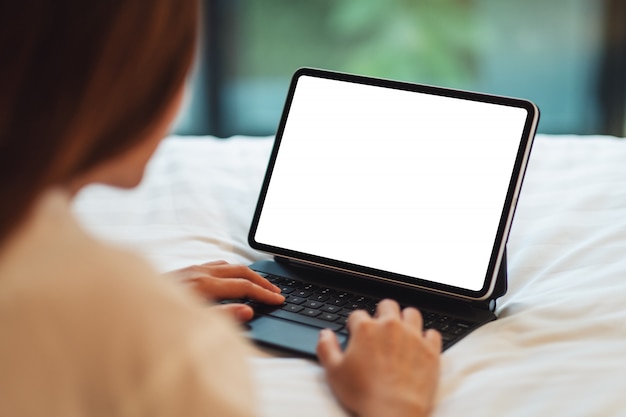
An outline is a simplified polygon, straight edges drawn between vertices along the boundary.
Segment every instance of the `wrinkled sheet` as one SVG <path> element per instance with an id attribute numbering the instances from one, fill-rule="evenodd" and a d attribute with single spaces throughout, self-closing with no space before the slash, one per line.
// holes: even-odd
<path id="1" fill-rule="evenodd" d="M 509 292 L 498 301 L 498 320 L 480 328 L 443 354 L 442 372 L 435 416 L 626 416 L 626 270 L 626 141 L 615 138 L 537 135 L 508 244 Z M 236 137 L 228 139 L 170 137 L 163 142 L 147 169 L 145 180 L 138 189 L 122 191 L 103 186 L 91 186 L 80 193 L 75 203 L 76 212 L 88 229 L 103 239 L 139 250 L 163 271 L 221 258 L 234 263 L 248 263 L 267 256 L 248 247 L 247 232 L 271 149 L 272 139 Z M 312 362 L 298 359 L 272 358 L 252 360 L 262 416 L 347 416 L 329 393 L 322 371 Z"/>

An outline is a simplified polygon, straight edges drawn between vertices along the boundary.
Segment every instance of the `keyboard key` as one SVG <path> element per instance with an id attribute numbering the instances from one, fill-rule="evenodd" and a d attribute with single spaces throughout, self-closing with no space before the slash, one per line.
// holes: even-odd
<path id="1" fill-rule="evenodd" d="M 322 311 L 332 313 L 337 313 L 342 310 L 342 308 L 338 306 L 331 304 L 325 304 L 324 306 L 319 309 L 322 310 Z"/>
<path id="2" fill-rule="evenodd" d="M 423 317 L 425 321 L 427 320 L 432 321 L 437 320 L 439 316 L 437 314 L 430 312 L 422 312 Z"/>
<path id="3" fill-rule="evenodd" d="M 350 301 L 344 305 L 344 309 L 345 308 L 353 310 L 360 309 L 365 309 L 368 304 L 360 302 L 354 301 L 355 300 L 351 301 Z"/>
<path id="4" fill-rule="evenodd" d="M 319 290 L 321 288 L 309 283 L 301 283 L 299 286 L 299 288 L 312 292 L 315 292 Z"/>
<path id="5" fill-rule="evenodd" d="M 278 286 L 280 289 L 282 294 L 289 294 L 296 290 L 292 287 L 287 285 L 278 285 Z"/>
<path id="6" fill-rule="evenodd" d="M 286 302 L 288 303 L 295 304 L 301 304 L 305 302 L 306 300 L 307 299 L 298 296 L 294 296 L 293 294 L 286 298 Z"/>
<path id="7" fill-rule="evenodd" d="M 305 298 L 309 297 L 312 293 L 313 292 L 301 289 L 296 289 L 292 294 L 292 295 Z"/>
<path id="8" fill-rule="evenodd" d="M 319 315 L 319 317 L 320 319 L 332 322 L 338 319 L 339 317 L 338 315 L 330 313 L 324 312 Z"/>
<path id="9" fill-rule="evenodd" d="M 472 327 L 471 323 L 459 320 L 455 320 L 453 324 L 450 327 L 450 328 L 449 332 L 455 335 L 459 335 L 468 332 L 471 328 Z"/>
<path id="10" fill-rule="evenodd" d="M 321 311 L 315 309 L 305 308 L 304 310 L 300 311 L 299 315 L 300 314 L 311 317 L 315 317 L 321 314 Z"/>
<path id="11" fill-rule="evenodd" d="M 456 320 L 455 323 L 456 326 L 462 328 L 469 329 L 472 325 L 471 323 L 460 320 Z"/>
<path id="12" fill-rule="evenodd" d="M 346 304 L 347 302 L 345 299 L 341 298 L 330 298 L 332 299 L 325 301 L 329 304 L 331 304 L 337 306 L 342 306 Z"/>
<path id="13" fill-rule="evenodd" d="M 467 332 L 467 328 L 456 327 L 452 327 L 449 331 L 451 334 L 455 335 L 459 335 L 463 334 Z"/>
<path id="14" fill-rule="evenodd" d="M 328 288 L 321 288 L 316 291 L 316 294 L 323 295 L 330 295 L 335 293 L 336 291 L 332 289 Z"/>
<path id="15" fill-rule="evenodd" d="M 311 300 L 306 300 L 302 305 L 306 307 L 314 309 L 318 309 L 325 305 L 324 304 L 324 303 L 319 301 Z"/>
<path id="16" fill-rule="evenodd" d="M 445 333 L 446 332 L 450 329 L 450 325 L 447 323 L 435 322 L 433 325 L 433 327 L 441 333 Z"/>
<path id="17" fill-rule="evenodd" d="M 286 304 L 281 307 L 283 310 L 292 312 L 296 313 L 301 311 L 305 308 L 303 307 L 298 305 L 292 304 Z"/>

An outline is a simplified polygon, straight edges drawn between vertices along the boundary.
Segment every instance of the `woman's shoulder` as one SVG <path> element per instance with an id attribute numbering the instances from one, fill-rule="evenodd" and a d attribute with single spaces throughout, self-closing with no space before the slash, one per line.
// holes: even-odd
<path id="1" fill-rule="evenodd" d="M 19 397 L 27 391 L 42 392 L 55 380 L 56 388 L 52 391 L 71 402 L 73 397 L 87 391 L 105 401 L 133 408 L 158 403 L 171 408 L 176 392 L 185 388 L 187 404 L 175 404 L 175 408 L 183 407 L 191 413 L 195 408 L 207 410 L 207 401 L 212 401 L 211 410 L 238 416 L 249 404 L 238 405 L 227 396 L 208 388 L 212 379 L 221 379 L 228 386 L 248 392 L 245 361 L 246 346 L 229 320 L 214 313 L 179 285 L 156 273 L 141 257 L 98 241 L 83 230 L 72 215 L 69 200 L 60 193 L 50 193 L 42 198 L 28 220 L 0 251 L 0 323 L 5 341 L 0 343 L 0 361 L 4 376 L 0 376 L 0 393 L 10 388 Z M 39 383 L 41 390 L 31 388 Z"/>
<path id="2" fill-rule="evenodd" d="M 119 291 L 131 295 L 138 286 L 161 287 L 151 277 L 157 274 L 140 257 L 128 251 L 119 249 L 95 239 L 82 228 L 73 216 L 69 197 L 62 192 L 55 190 L 46 193 L 38 200 L 27 219 L 3 245 L 0 249 L 0 284 L 3 288 L 3 293 L 20 292 L 43 296 L 52 301 L 56 296 L 68 299 L 79 292 L 81 297 L 101 297 L 100 290 Z M 132 276 L 136 278 L 126 279 Z"/>
<path id="3" fill-rule="evenodd" d="M 68 299 L 74 296 L 99 298 L 108 301 L 102 291 L 114 293 L 118 297 L 135 297 L 139 291 L 143 294 L 142 299 L 148 299 L 159 294 L 178 300 L 183 296 L 185 305 L 192 296 L 173 285 L 169 285 L 165 279 L 161 279 L 153 269 L 141 256 L 128 250 L 115 247 L 97 239 L 84 230 L 73 215 L 69 198 L 60 191 L 52 191 L 47 193 L 38 201 L 28 219 L 0 249 L 0 284 L 4 289 L 3 293 L 10 291 L 32 292 L 51 299 L 56 296 Z"/>

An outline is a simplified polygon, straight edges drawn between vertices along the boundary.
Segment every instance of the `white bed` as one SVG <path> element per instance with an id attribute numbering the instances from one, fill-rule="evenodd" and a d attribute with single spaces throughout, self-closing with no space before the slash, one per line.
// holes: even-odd
<path id="1" fill-rule="evenodd" d="M 626 416 L 626 196 L 626 141 L 608 137 L 537 136 L 508 245 L 509 291 L 498 303 L 498 320 L 479 329 L 444 353 L 440 387 L 434 416 Z M 169 138 L 160 146 L 139 189 L 124 192 L 97 185 L 86 189 L 76 198 L 76 212 L 90 230 L 108 240 L 139 249 L 162 271 L 217 259 L 246 264 L 266 256 L 247 246 L 247 231 L 272 144 L 272 138 Z M 253 364 L 259 390 L 260 413 L 264 416 L 345 416 L 329 394 L 317 365 L 304 359 L 254 359 Z"/>

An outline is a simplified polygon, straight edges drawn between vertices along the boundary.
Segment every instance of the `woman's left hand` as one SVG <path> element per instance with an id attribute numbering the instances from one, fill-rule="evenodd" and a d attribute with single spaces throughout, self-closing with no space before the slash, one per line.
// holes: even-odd
<path id="1" fill-rule="evenodd" d="M 280 293 L 280 289 L 246 266 L 229 264 L 225 261 L 217 261 L 196 265 L 169 272 L 168 275 L 172 275 L 191 286 L 202 296 L 215 301 L 231 299 L 247 298 L 265 304 L 282 304 L 285 299 Z M 244 322 L 253 318 L 254 313 L 251 307 L 245 304 L 237 303 L 218 305 L 214 307 L 222 310 L 233 316 L 240 321 Z"/>

